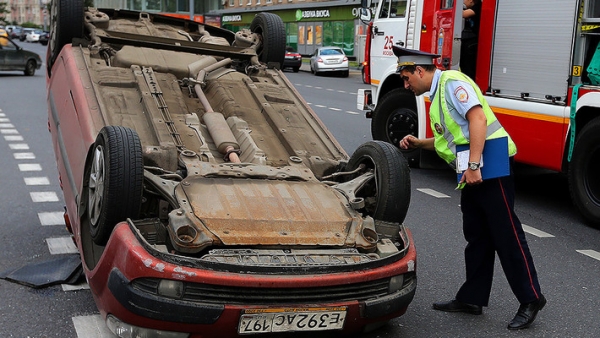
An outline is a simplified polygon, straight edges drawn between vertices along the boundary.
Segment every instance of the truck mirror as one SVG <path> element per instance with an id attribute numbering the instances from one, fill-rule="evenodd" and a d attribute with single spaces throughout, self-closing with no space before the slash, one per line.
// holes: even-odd
<path id="1" fill-rule="evenodd" d="M 370 22 L 372 17 L 371 12 L 372 11 L 368 8 L 364 8 L 364 7 L 360 9 L 360 20 L 364 22 Z M 365 0 L 363 0 L 364 3 Z"/>

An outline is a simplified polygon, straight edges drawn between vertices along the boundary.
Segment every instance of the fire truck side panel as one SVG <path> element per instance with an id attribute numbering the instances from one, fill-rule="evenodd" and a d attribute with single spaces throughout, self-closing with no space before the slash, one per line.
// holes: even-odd
<path id="1" fill-rule="evenodd" d="M 565 13 L 576 13 L 577 1 L 561 1 L 535 0 L 503 0 L 498 3 L 492 59 L 491 75 L 491 90 L 502 96 L 516 97 L 520 99 L 522 94 L 528 95 L 528 98 L 545 100 L 555 98 L 561 101 L 565 100 L 571 67 L 571 60 L 573 52 L 573 37 L 575 29 L 576 17 Z"/>

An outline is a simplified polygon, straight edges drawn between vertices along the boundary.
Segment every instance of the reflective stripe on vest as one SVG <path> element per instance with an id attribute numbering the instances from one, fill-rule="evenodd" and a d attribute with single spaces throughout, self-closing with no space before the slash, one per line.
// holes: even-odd
<path id="1" fill-rule="evenodd" d="M 469 78 L 461 72 L 452 70 L 448 70 L 441 73 L 438 83 L 437 95 L 437 99 L 431 102 L 430 111 L 430 121 L 432 130 L 435 138 L 434 143 L 435 149 L 439 156 L 452 166 L 456 158 L 456 145 L 468 144 L 469 142 L 459 124 L 453 119 L 448 106 L 445 95 L 445 85 L 448 80 L 459 80 L 471 84 L 482 106 L 487 122 L 486 140 L 503 137 L 507 136 L 509 144 L 509 156 L 514 156 L 517 151 L 516 146 L 513 141 L 497 119 L 495 115 L 476 84 Z"/>

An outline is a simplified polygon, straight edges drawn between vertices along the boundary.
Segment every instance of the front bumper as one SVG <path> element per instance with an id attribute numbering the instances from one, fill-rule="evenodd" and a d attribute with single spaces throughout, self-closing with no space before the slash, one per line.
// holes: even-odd
<path id="1" fill-rule="evenodd" d="M 191 337 L 236 337 L 241 314 L 246 309 L 256 309 L 288 307 L 324 307 L 343 306 L 347 308 L 346 322 L 340 334 L 359 331 L 367 325 L 403 315 L 414 296 L 417 282 L 415 271 L 416 253 L 414 247 L 410 248 L 403 258 L 389 264 L 370 269 L 347 272 L 297 275 L 282 274 L 275 276 L 214 271 L 186 266 L 178 266 L 153 256 L 146 250 L 127 223 L 121 223 L 115 229 L 95 269 L 86 271 L 90 287 L 100 311 L 105 317 L 110 314 L 122 321 L 133 325 L 161 330 L 192 333 Z M 165 279 L 181 281 L 189 292 L 178 299 L 161 296 L 148 281 L 158 281 Z M 394 292 L 376 296 L 369 295 L 370 288 L 385 287 L 392 276 L 405 275 L 402 287 Z M 316 295 L 300 296 L 312 290 Z"/>

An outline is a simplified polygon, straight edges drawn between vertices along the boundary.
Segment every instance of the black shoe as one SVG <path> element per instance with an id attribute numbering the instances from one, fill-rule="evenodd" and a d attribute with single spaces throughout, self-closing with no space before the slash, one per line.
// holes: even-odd
<path id="1" fill-rule="evenodd" d="M 456 300 L 452 300 L 452 301 L 436 303 L 433 304 L 433 308 L 437 310 L 448 312 L 462 312 L 475 315 L 482 315 L 482 306 L 464 303 Z"/>
<path id="2" fill-rule="evenodd" d="M 516 330 L 523 329 L 528 327 L 532 324 L 535 319 L 537 314 L 546 304 L 545 296 L 541 295 L 536 301 L 529 303 L 525 304 L 521 304 L 516 315 L 515 316 L 508 325 L 508 330 Z"/>

